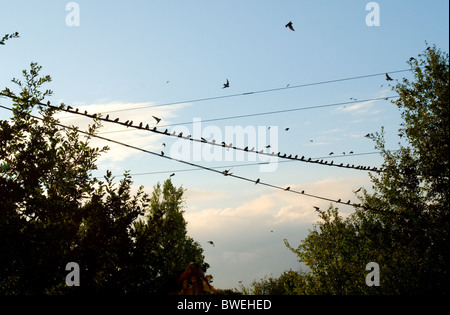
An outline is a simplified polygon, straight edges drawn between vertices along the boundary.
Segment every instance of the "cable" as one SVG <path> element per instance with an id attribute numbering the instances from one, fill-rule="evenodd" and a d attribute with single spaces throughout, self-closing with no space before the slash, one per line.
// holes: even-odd
<path id="1" fill-rule="evenodd" d="M 166 155 L 157 153 L 121 142 L 84 131 L 78 130 L 79 133 L 83 134 L 100 139 L 136 150 L 156 156 L 162 158 L 174 161 L 191 166 L 212 172 L 246 181 L 280 190 L 287 191 L 293 193 L 310 197 L 338 204 L 348 205 L 354 207 L 360 207 L 366 210 L 372 210 L 365 205 L 353 203 L 349 200 L 346 202 L 344 202 L 340 199 L 336 200 L 329 198 L 311 194 L 305 193 L 305 190 L 299 191 L 294 190 L 289 187 L 283 187 L 263 182 L 258 178 L 257 180 L 252 179 L 241 176 L 236 175 L 232 173 L 228 170 L 220 171 L 215 169 L 190 162 L 170 157 Z M 62 124 L 54 122 L 53 125 L 68 129 L 72 129 L 74 128 Z M 32 115 L 29 116 L 43 121 L 43 118 Z M 4 106 L 0 105 L 0 107 L 12 111 L 12 109 Z"/>
<path id="2" fill-rule="evenodd" d="M 225 95 L 219 96 L 208 97 L 182 101 L 165 103 L 131 108 L 109 111 L 108 113 L 128 111 L 146 108 L 169 106 L 207 101 L 228 98 L 258 94 L 279 91 L 283 90 L 300 88 L 319 85 L 334 83 L 367 78 L 378 76 L 385 76 L 386 72 L 359 76 L 338 79 L 323 81 L 283 87 L 268 89 L 254 91 L 242 93 Z M 400 70 L 393 71 L 387 72 L 391 74 L 411 71 L 411 69 Z"/>
<path id="3" fill-rule="evenodd" d="M 400 96 L 392 96 L 376 98 L 355 101 L 351 101 L 312 106 L 297 108 L 280 110 L 274 111 L 257 113 L 240 115 L 224 117 L 208 119 L 202 120 L 202 122 L 207 122 L 227 120 L 234 119 L 252 117 L 266 115 L 277 114 L 298 111 L 315 109 L 322 108 L 338 106 L 346 105 L 351 104 L 356 104 L 371 101 L 384 100 L 388 100 L 393 98 L 397 98 Z M 159 125 L 159 127 L 168 127 L 181 125 L 192 124 L 194 123 L 191 121 L 189 122 L 183 122 L 164 125 Z M 112 131 L 100 133 L 101 134 L 105 134 L 132 131 L 130 130 L 115 130 L 117 131 Z"/>
<path id="4" fill-rule="evenodd" d="M 124 123 L 115 120 L 115 121 L 108 119 L 109 115 L 105 118 L 101 118 L 101 114 L 95 114 L 89 115 L 86 110 L 83 114 L 77 109 L 74 110 L 70 105 L 65 109 L 62 108 L 63 104 L 59 107 L 52 105 L 48 101 L 46 105 L 38 101 L 37 105 L 45 106 L 57 110 L 63 110 L 72 113 L 108 122 L 122 125 L 128 128 L 133 128 L 171 137 L 175 137 L 196 142 L 204 143 L 209 145 L 225 147 L 238 151 L 252 152 L 256 154 L 268 156 L 276 156 L 283 159 L 294 160 L 307 163 L 315 163 L 315 164 L 332 166 L 358 170 L 376 172 L 382 172 L 382 170 L 375 167 L 357 165 L 357 166 L 348 164 L 344 166 L 344 163 L 334 164 L 333 161 L 329 164 L 325 161 L 317 159 L 301 157 L 292 154 L 288 155 L 285 153 L 277 152 L 267 153 L 262 150 L 256 152 L 253 147 L 252 149 L 235 147 L 231 144 L 227 145 L 223 142 L 220 144 L 214 140 L 208 141 L 204 138 L 198 139 L 191 138 L 191 136 L 183 136 L 182 133 L 177 134 L 174 130 L 173 134 L 168 133 L 168 128 L 164 132 L 160 131 L 154 126 L 151 130 L 148 124 L 144 127 L 142 122 L 137 126 L 131 124 L 133 123 L 128 121 Z M 0 93 L 0 94 L 16 100 L 17 97 Z"/>
<path id="5" fill-rule="evenodd" d="M 128 174 L 131 176 L 137 176 L 150 175 L 174 173 L 194 171 L 200 171 L 196 168 L 192 168 L 190 169 L 180 169 L 160 171 L 148 172 L 140 173 L 136 173 Z M 249 163 L 233 165 L 216 166 L 210 168 L 217 169 L 223 169 L 253 166 L 267 165 L 271 162 L 259 162 L 255 163 Z M 368 152 L 364 153 L 344 155 L 339 155 L 333 157 L 335 158 L 351 156 L 361 156 L 366 155 L 381 154 L 381 152 Z M 317 157 L 313 159 L 328 159 L 333 158 L 329 156 L 324 156 L 322 157 Z M 284 163 L 290 163 L 295 161 L 290 160 L 278 161 L 279 164 Z M 121 177 L 125 175 L 112 175 L 115 177 Z M 390 152 L 396 152 L 399 150 L 393 150 Z M 102 178 L 100 177 L 94 177 L 97 178 Z"/>

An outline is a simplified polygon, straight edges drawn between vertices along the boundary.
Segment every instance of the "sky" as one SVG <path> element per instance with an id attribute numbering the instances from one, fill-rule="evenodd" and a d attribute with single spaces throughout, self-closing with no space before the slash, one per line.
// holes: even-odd
<path id="1" fill-rule="evenodd" d="M 55 92 L 47 99 L 53 104 L 66 104 L 93 113 L 155 126 L 154 116 L 161 118 L 159 126 L 169 131 L 237 145 L 327 160 L 339 163 L 380 167 L 383 162 L 374 145 L 365 135 L 385 128 L 386 147 L 398 150 L 401 114 L 396 106 L 383 98 L 396 96 L 383 75 L 389 72 L 394 81 L 412 77 L 406 60 L 418 55 L 429 45 L 435 45 L 445 52 L 449 52 L 449 4 L 448 0 L 346 1 L 193 0 L 149 1 L 55 1 L 2 1 L 0 15 L 0 35 L 19 32 L 20 38 L 7 41 L 7 46 L 0 46 L 0 87 L 18 91 L 10 79 L 19 77 L 31 62 L 38 62 L 53 81 L 45 86 Z M 100 140 L 94 140 L 91 145 L 111 147 L 100 159 L 94 176 L 102 176 L 110 169 L 119 181 L 126 170 L 132 174 L 134 190 L 142 184 L 150 194 L 154 185 L 171 177 L 174 184 L 185 189 L 185 215 L 189 235 L 202 246 L 214 286 L 222 289 L 239 287 L 266 276 L 278 276 L 285 270 L 299 270 L 304 267 L 283 243 L 284 238 L 294 247 L 298 246 L 319 219 L 314 205 L 326 210 L 331 202 L 226 176 Z M 99 130 L 102 136 L 199 165 L 220 170 L 230 169 L 233 174 L 243 177 L 327 198 L 358 201 L 354 192 L 361 187 L 371 190 L 369 172 L 279 159 L 248 152 L 239 152 L 107 123 Z M 62 112 L 59 116 L 61 123 L 86 129 L 91 119 Z M 343 216 L 350 214 L 354 208 L 344 205 L 338 205 Z M 0 108 L 0 119 L 10 119 L 11 112 Z M 11 106 L 10 100 L 0 98 L 0 105 Z M 295 31 L 284 27 L 290 20 Z M 222 88 L 227 79 L 231 86 Z"/>

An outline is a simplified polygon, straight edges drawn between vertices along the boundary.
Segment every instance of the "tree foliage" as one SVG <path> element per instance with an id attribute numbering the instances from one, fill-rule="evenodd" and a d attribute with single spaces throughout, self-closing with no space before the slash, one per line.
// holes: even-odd
<path id="1" fill-rule="evenodd" d="M 449 288 L 449 161 L 448 157 L 449 129 L 449 56 L 434 47 L 429 47 L 416 58 L 411 58 L 409 62 L 415 80 L 411 81 L 404 79 L 393 88 L 400 96 L 394 103 L 401 112 L 403 121 L 398 134 L 404 141 L 399 150 L 391 151 L 385 147 L 385 130 L 371 135 L 383 157 L 383 172 L 378 175 L 371 175 L 373 194 L 364 189 L 360 197 L 362 206 L 345 219 L 339 215 L 338 209 L 332 207 L 320 213 L 321 219 L 307 237 L 297 248 L 292 248 L 286 240 L 286 246 L 309 268 L 308 272 L 297 273 L 292 292 L 299 294 L 449 294 Z M 380 265 L 380 286 L 367 286 L 365 280 L 367 273 L 365 267 L 371 261 Z M 265 280 L 256 284 L 255 288 L 268 284 Z M 274 288 L 280 287 L 280 279 L 276 279 Z"/>
<path id="2" fill-rule="evenodd" d="M 54 109 L 39 105 L 52 91 L 41 92 L 42 86 L 51 81 L 50 76 L 40 76 L 41 67 L 32 62 L 30 70 L 23 70 L 24 80 L 12 79 L 20 90 L 17 95 L 7 88 L 2 93 L 13 97 L 13 118 L 9 121 L 0 121 L 0 164 L 8 166 L 0 168 L 0 294 L 58 294 L 109 293 L 132 294 L 167 294 L 188 263 L 193 263 L 206 270 L 208 266 L 204 261 L 201 246 L 187 235 L 183 212 L 183 189 L 174 187 L 170 180 L 155 186 L 152 196 L 147 195 L 141 186 L 133 196 L 131 178 L 127 172 L 119 183 L 115 183 L 112 174 L 108 171 L 103 181 L 93 177 L 92 172 L 97 169 L 96 162 L 99 156 L 107 151 L 109 147 L 93 148 L 89 142 L 102 125 L 97 119 L 89 128 L 89 134 L 82 138 L 77 128 L 62 129 L 54 117 Z M 65 283 L 66 272 L 65 267 L 68 262 L 77 262 L 80 267 L 80 287 L 67 287 Z M 38 119 L 31 114 L 35 108 L 43 120 Z"/>

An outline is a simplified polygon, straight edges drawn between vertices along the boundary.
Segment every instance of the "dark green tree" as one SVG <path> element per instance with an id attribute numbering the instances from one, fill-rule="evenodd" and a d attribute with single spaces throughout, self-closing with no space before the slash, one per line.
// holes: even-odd
<path id="1" fill-rule="evenodd" d="M 363 192 L 359 197 L 362 206 L 355 209 L 355 213 L 344 219 L 338 215 L 338 210 L 331 207 L 320 215 L 322 219 L 304 241 L 295 249 L 288 246 L 310 269 L 309 288 L 307 293 L 316 294 L 449 294 L 449 288 L 449 161 L 448 157 L 449 129 L 449 56 L 434 47 L 428 47 L 423 53 L 409 61 L 414 78 L 411 82 L 405 79 L 392 88 L 401 96 L 394 102 L 402 113 L 403 122 L 398 134 L 405 141 L 396 152 L 385 148 L 384 131 L 370 135 L 384 158 L 382 174 L 371 176 L 374 193 Z M 365 284 L 366 264 L 373 261 L 380 265 L 380 287 L 369 287 Z"/>
<path id="2" fill-rule="evenodd" d="M 42 86 L 51 81 L 50 76 L 39 76 L 41 67 L 33 62 L 29 71 L 23 70 L 24 80 L 12 79 L 21 90 L 16 94 L 7 88 L 1 93 L 13 99 L 13 118 L 8 121 L 0 121 L 0 230 L 0 294 L 81 294 L 85 293 L 146 294 L 166 294 L 188 263 L 193 262 L 207 270 L 201 247 L 187 235 L 182 206 L 183 188 L 174 188 L 170 180 L 165 182 L 162 191 L 159 183 L 154 189 L 152 198 L 145 194 L 142 186 L 133 196 L 131 192 L 132 182 L 128 172 L 118 184 L 108 171 L 103 180 L 94 179 L 92 172 L 97 169 L 96 161 L 108 148 L 92 148 L 89 143 L 101 126 L 100 120 L 94 120 L 83 140 L 77 127 L 63 128 L 54 117 L 55 108 L 46 105 L 44 99 L 52 94 L 51 89 L 41 93 Z M 68 262 L 77 262 L 80 267 L 80 287 L 67 287 L 65 283 L 67 272 L 65 268 Z"/>

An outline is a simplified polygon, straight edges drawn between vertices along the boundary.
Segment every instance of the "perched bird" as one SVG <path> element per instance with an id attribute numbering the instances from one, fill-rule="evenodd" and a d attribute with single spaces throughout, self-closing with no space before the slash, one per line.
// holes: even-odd
<path id="1" fill-rule="evenodd" d="M 353 154 L 355 152 L 351 151 L 350 150 L 349 154 Z"/>
<path id="2" fill-rule="evenodd" d="M 215 245 L 213 241 L 207 241 L 207 243 L 208 243 L 214 247 L 215 247 Z"/>
<path id="3" fill-rule="evenodd" d="M 69 111 L 73 108 L 71 106 L 67 106 L 67 110 Z"/>
<path id="4" fill-rule="evenodd" d="M 244 149 L 244 151 L 248 151 L 248 147 L 247 145 Z"/>
<path id="5" fill-rule="evenodd" d="M 285 25 L 285 27 L 290 29 L 291 31 L 295 31 L 293 27 L 293 24 L 291 20 L 290 22 Z"/>
<path id="6" fill-rule="evenodd" d="M 226 82 L 226 83 L 223 84 L 223 90 L 225 88 L 229 88 L 230 87 L 228 78 Z"/>
<path id="7" fill-rule="evenodd" d="M 156 124 L 158 124 L 161 120 L 161 119 L 155 116 L 151 116 L 156 120 Z"/>
<path id="8" fill-rule="evenodd" d="M 393 80 L 388 74 L 387 72 L 386 75 L 386 80 L 389 81 L 393 81 Z"/>
<path id="9" fill-rule="evenodd" d="M 411 62 L 412 61 L 416 59 L 414 57 L 410 57 L 409 61 Z"/>
<path id="10" fill-rule="evenodd" d="M 128 125 L 129 121 L 128 119 L 127 121 L 123 124 Z"/>
<path id="11" fill-rule="evenodd" d="M 143 124 L 144 123 L 140 122 L 139 127 L 140 128 L 142 128 Z"/>
<path id="12" fill-rule="evenodd" d="M 161 152 L 161 156 L 164 156 L 164 152 L 162 150 Z"/>
<path id="13" fill-rule="evenodd" d="M 303 190 L 302 189 L 301 194 L 304 194 L 306 192 Z"/>
<path id="14" fill-rule="evenodd" d="M 289 191 L 290 190 L 290 186 L 289 185 L 286 189 L 285 187 L 285 191 Z"/>
<path id="15" fill-rule="evenodd" d="M 223 173 L 225 176 L 231 175 L 233 173 L 230 173 L 231 169 L 227 170 L 224 170 Z"/>
<path id="16" fill-rule="evenodd" d="M 109 114 L 108 114 L 105 119 L 108 120 L 109 118 Z"/>
<path id="17" fill-rule="evenodd" d="M 149 124 L 146 124 L 146 125 L 145 129 L 148 130 L 149 130 Z"/>
<path id="18" fill-rule="evenodd" d="M 260 182 L 260 178 L 258 178 L 255 182 L 255 184 L 258 184 Z"/>
<path id="19" fill-rule="evenodd" d="M 205 142 L 206 144 L 207 140 L 205 138 L 201 137 L 201 142 Z"/>
<path id="20" fill-rule="evenodd" d="M 117 118 L 113 121 L 116 122 L 120 121 L 119 120 L 119 118 Z"/>

